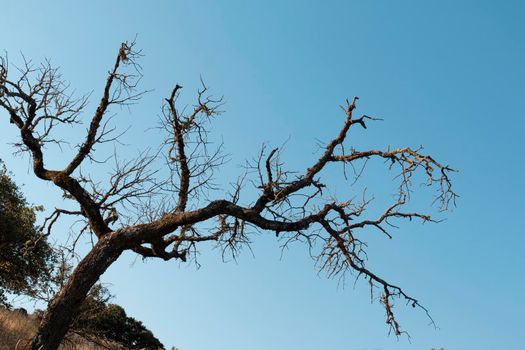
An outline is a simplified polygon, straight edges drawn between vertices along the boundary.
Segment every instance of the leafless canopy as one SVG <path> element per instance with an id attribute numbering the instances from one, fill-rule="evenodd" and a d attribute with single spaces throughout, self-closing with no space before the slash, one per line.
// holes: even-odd
<path id="1" fill-rule="evenodd" d="M 102 143 L 116 142 L 118 135 L 109 122 L 108 111 L 113 105 L 125 105 L 135 102 L 142 94 L 135 91 L 141 68 L 135 62 L 140 55 L 133 43 L 123 43 L 108 75 L 100 101 L 92 116 L 84 139 L 77 147 L 75 155 L 59 169 L 46 168 L 44 151 L 47 143 L 60 144 L 62 140 L 56 136 L 55 129 L 61 126 L 79 123 L 81 115 L 87 113 L 88 97 L 75 98 L 57 70 L 47 62 L 37 67 L 27 62 L 12 75 L 6 57 L 0 61 L 0 105 L 8 113 L 10 122 L 19 130 L 21 139 L 17 149 L 31 154 L 35 176 L 51 182 L 64 191 L 64 196 L 78 203 L 78 210 L 57 209 L 46 221 L 43 232 L 47 234 L 60 215 L 77 215 L 85 218 L 88 229 L 100 240 L 104 239 L 123 250 L 131 250 L 145 258 L 178 259 L 185 261 L 196 252 L 201 242 L 215 242 L 224 252 L 234 254 L 250 241 L 250 231 L 272 232 L 286 244 L 292 241 L 304 242 L 311 250 L 319 269 L 331 277 L 352 273 L 367 280 L 373 290 L 379 288 L 389 327 L 397 336 L 402 332 L 393 312 L 394 301 L 400 299 L 415 307 L 425 308 L 416 299 L 367 268 L 366 246 L 359 236 L 360 229 L 374 228 L 391 238 L 388 228 L 397 220 L 414 219 L 424 222 L 434 221 L 429 215 L 406 210 L 416 173 L 426 177 L 426 185 L 436 188 L 440 209 L 447 209 L 456 199 L 450 180 L 451 168 L 422 153 L 421 149 L 403 148 L 359 151 L 347 144 L 350 130 L 367 127 L 367 123 L 375 119 L 364 115 L 355 117 L 357 97 L 341 106 L 343 114 L 342 125 L 337 135 L 325 145 L 319 157 L 303 172 L 291 172 L 285 169 L 280 149 L 262 150 L 228 195 L 221 199 L 209 199 L 209 190 L 214 188 L 213 173 L 225 161 L 220 148 L 208 143 L 209 125 L 220 112 L 221 100 L 210 97 L 204 83 L 193 106 L 184 108 L 177 105 L 183 87 L 177 84 L 167 96 L 162 107 L 161 127 L 165 132 L 166 138 L 159 152 L 144 152 L 132 161 L 122 161 L 115 155 L 114 173 L 103 182 L 93 180 L 81 167 L 88 160 L 95 160 L 95 148 Z M 367 217 L 368 200 L 336 199 L 326 195 L 326 186 L 319 178 L 331 162 L 358 167 L 373 159 L 382 160 L 397 176 L 398 192 L 393 202 L 376 217 Z M 252 203 L 242 204 L 241 190 L 245 184 L 254 184 L 259 194 Z M 165 167 L 158 173 L 158 159 L 164 159 Z M 159 173 L 170 173 L 163 180 Z M 132 220 L 129 211 L 135 212 Z"/>

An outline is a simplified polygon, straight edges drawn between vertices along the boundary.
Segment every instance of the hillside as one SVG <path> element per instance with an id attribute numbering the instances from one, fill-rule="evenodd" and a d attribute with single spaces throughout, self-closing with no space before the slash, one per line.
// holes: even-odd
<path id="1" fill-rule="evenodd" d="M 30 340 L 36 331 L 38 324 L 35 316 L 31 315 L 27 316 L 21 313 L 0 308 L 0 350 L 25 350 Z M 75 334 L 69 334 L 58 350 L 105 350 L 109 349 L 114 350 L 128 350 L 128 348 L 113 342 L 92 339 L 91 342 Z"/>

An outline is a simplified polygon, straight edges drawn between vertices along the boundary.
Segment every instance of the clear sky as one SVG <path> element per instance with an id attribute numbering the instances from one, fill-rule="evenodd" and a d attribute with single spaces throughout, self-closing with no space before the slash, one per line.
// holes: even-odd
<path id="1" fill-rule="evenodd" d="M 329 140 L 344 120 L 337 106 L 347 97 L 360 96 L 359 111 L 385 119 L 354 135 L 355 148 L 424 145 L 427 152 L 461 171 L 453 177 L 460 198 L 456 209 L 441 216 L 448 219 L 439 225 L 403 224 L 389 241 L 376 232 L 370 232 L 370 266 L 420 299 L 427 306 L 440 329 L 432 328 L 422 312 L 398 306 L 400 324 L 411 333 L 412 341 L 387 335 L 383 310 L 377 302 L 371 305 L 366 283 L 349 281 L 344 288 L 317 274 L 304 246 L 297 246 L 280 257 L 279 244 L 271 234 L 256 236 L 252 254 L 246 251 L 236 263 L 222 263 L 218 251 L 203 250 L 200 267 L 152 261 L 144 263 L 130 255 L 123 256 L 102 278 L 131 316 L 143 321 L 167 346 L 176 345 L 182 350 L 357 349 L 515 349 L 523 348 L 525 238 L 521 220 L 525 207 L 523 139 L 525 87 L 525 3 L 521 1 L 452 0 L 286 1 L 171 1 L 4 1 L 0 13 L 0 48 L 7 50 L 13 63 L 19 60 L 19 52 L 37 61 L 49 56 L 79 92 L 92 92 L 96 101 L 120 43 L 136 36 L 144 54 L 142 88 L 154 90 L 129 112 L 116 110 L 122 127 L 133 126 L 127 136 L 129 158 L 137 149 L 159 141 L 155 131 L 143 131 L 155 123 L 161 102 L 176 82 L 184 84 L 186 96 L 195 91 L 201 74 L 216 94 L 225 96 L 225 112 L 214 126 L 215 136 L 223 138 L 231 159 L 217 179 L 228 184 L 241 170 L 237 165 L 256 154 L 263 142 L 279 145 L 289 139 L 284 157 L 295 170 L 305 169 L 315 157 L 315 139 Z M 16 136 L 2 111 L 0 127 L 0 154 L 31 202 L 53 208 L 61 196 L 52 186 L 36 181 L 28 171 L 27 159 L 13 157 L 10 144 Z M 378 190 L 388 188 L 392 174 L 374 172 L 367 179 L 384 179 Z M 55 151 L 49 163 L 60 164 L 64 157 Z"/>

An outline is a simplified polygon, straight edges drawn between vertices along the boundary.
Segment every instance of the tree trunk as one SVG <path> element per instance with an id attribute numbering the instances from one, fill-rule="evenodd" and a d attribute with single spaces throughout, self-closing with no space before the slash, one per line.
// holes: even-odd
<path id="1" fill-rule="evenodd" d="M 37 333 L 30 346 L 29 350 L 56 350 L 69 329 L 70 324 L 73 318 L 77 313 L 88 292 L 110 265 L 120 256 L 124 249 L 118 242 L 112 234 L 108 234 L 99 240 L 92 249 L 79 264 L 75 269 L 68 281 L 58 293 L 53 298 L 50 302 L 38 329 Z"/>

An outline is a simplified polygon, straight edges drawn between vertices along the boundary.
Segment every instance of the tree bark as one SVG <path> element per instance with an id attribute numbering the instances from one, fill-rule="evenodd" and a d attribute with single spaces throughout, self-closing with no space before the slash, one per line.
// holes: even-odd
<path id="1" fill-rule="evenodd" d="M 38 329 L 37 333 L 30 346 L 29 350 L 56 350 L 68 331 L 73 318 L 77 313 L 88 292 L 110 265 L 115 262 L 124 250 L 123 245 L 119 244 L 118 237 L 112 234 L 107 234 L 98 241 L 93 248 L 78 265 L 68 281 L 64 286 L 53 298 L 50 302 Z"/>

